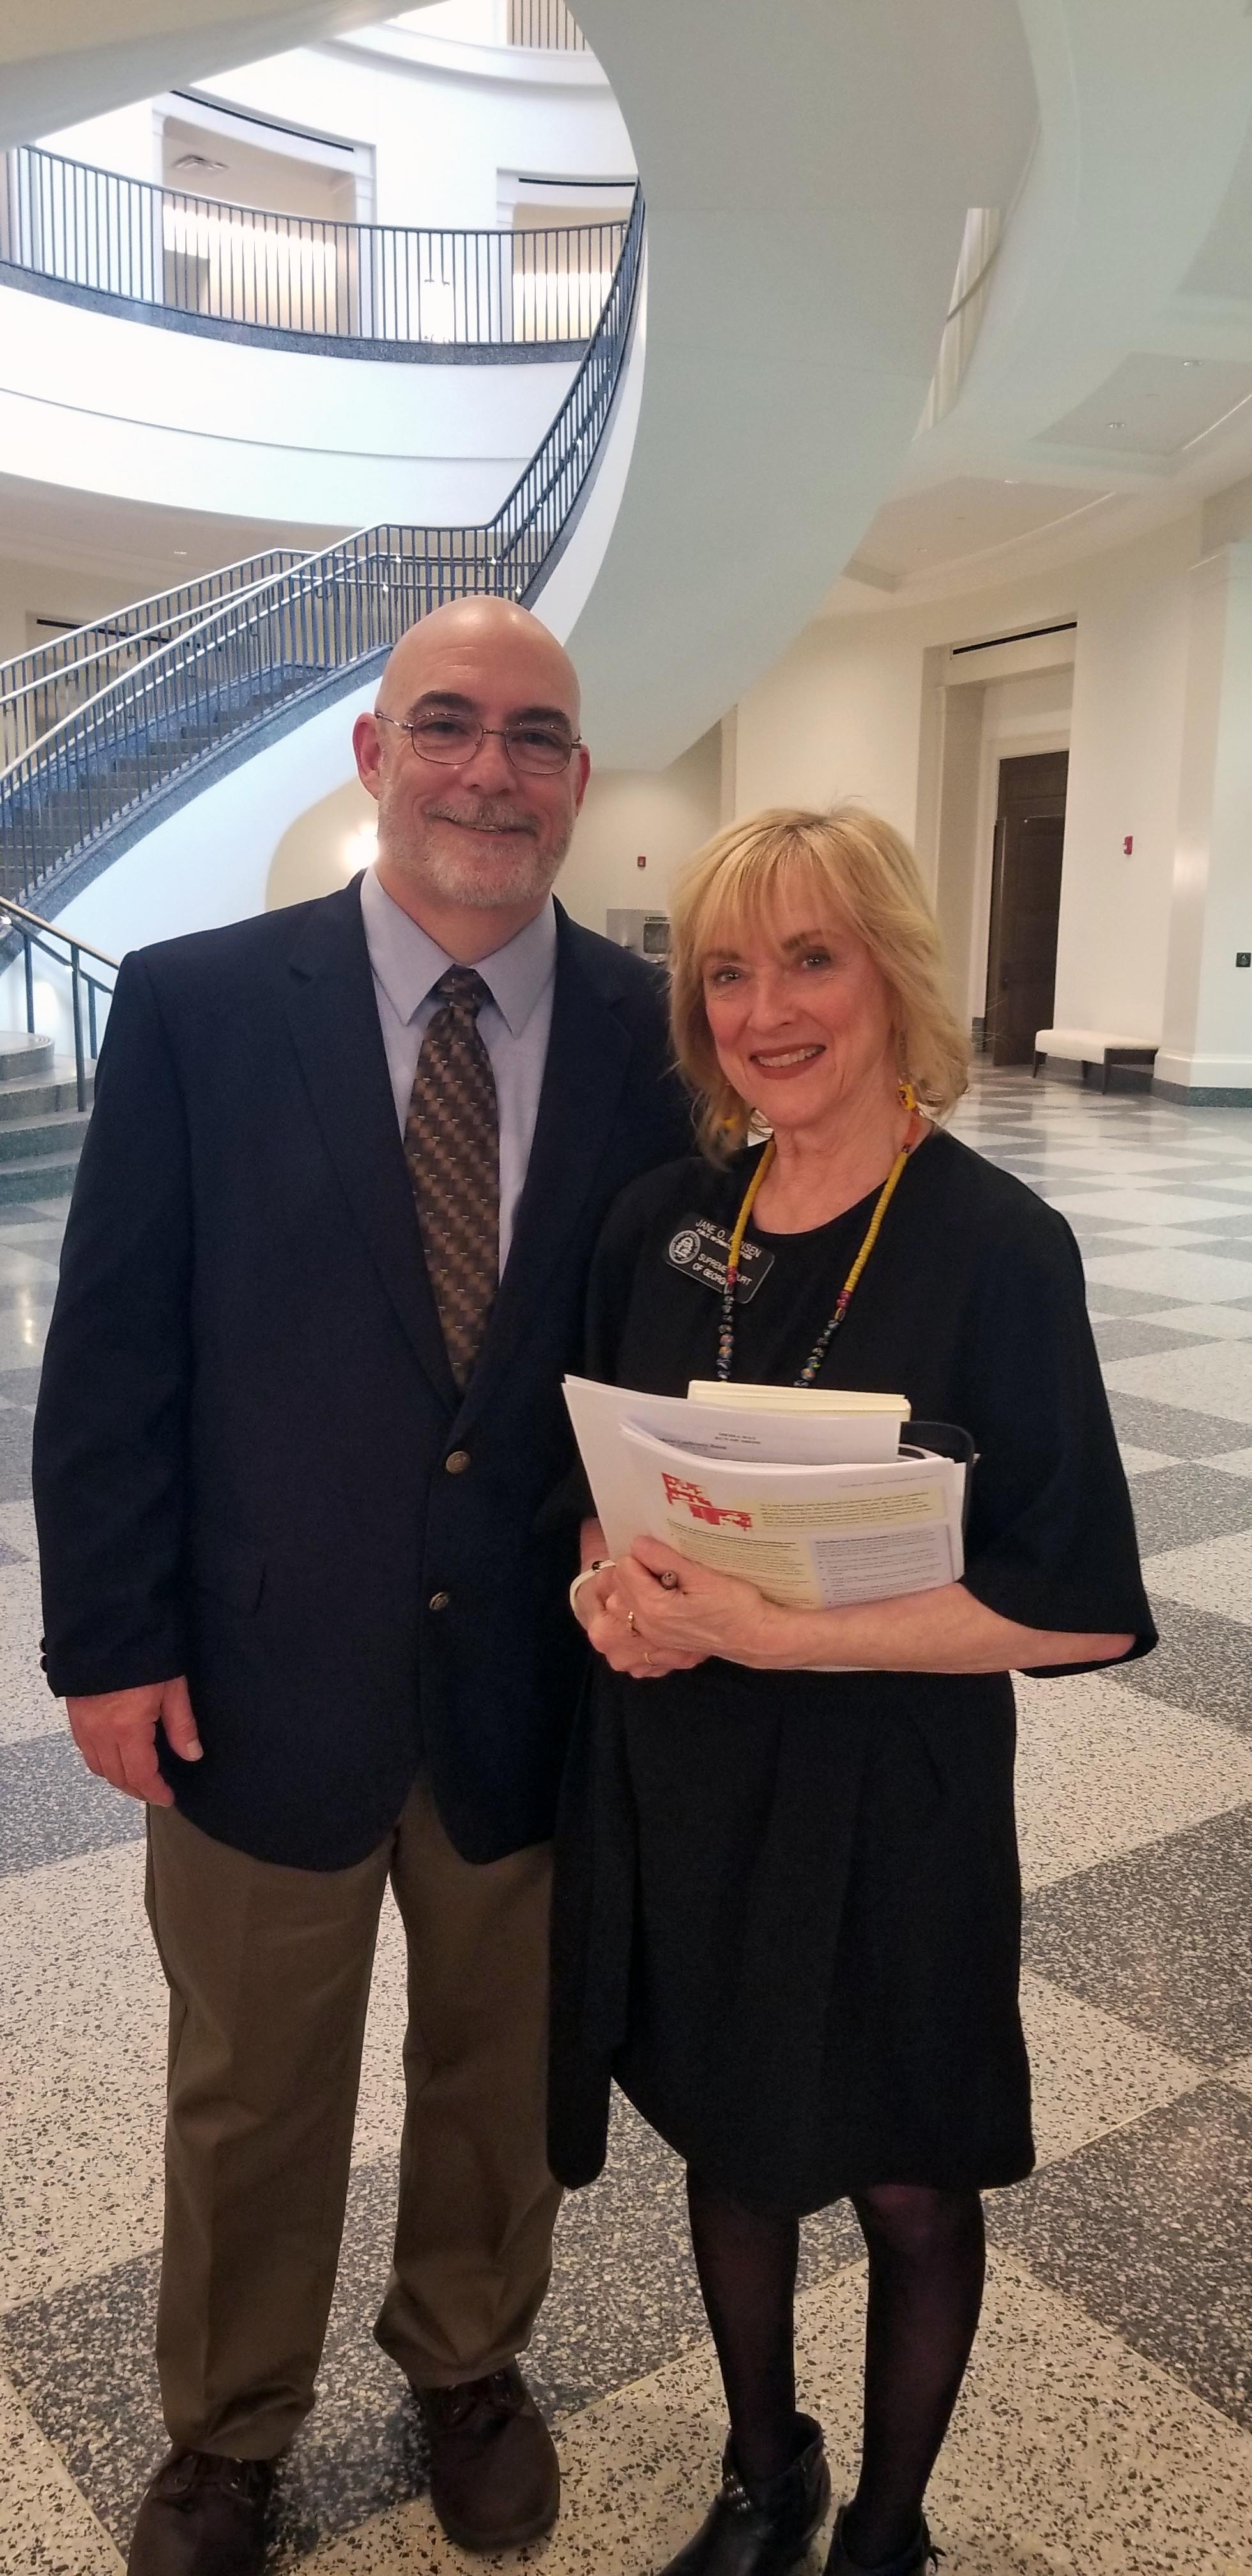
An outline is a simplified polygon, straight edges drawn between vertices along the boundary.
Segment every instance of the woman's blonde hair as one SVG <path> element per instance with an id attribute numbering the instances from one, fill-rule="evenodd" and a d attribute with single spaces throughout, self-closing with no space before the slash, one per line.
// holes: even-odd
<path id="1" fill-rule="evenodd" d="M 716 1160 L 737 1148 L 746 1136 L 753 1112 L 721 1071 L 705 1010 L 703 974 L 709 950 L 772 926 L 782 894 L 793 887 L 815 895 L 822 920 L 836 914 L 864 941 L 890 992 L 901 1076 L 911 1082 L 919 1103 L 936 1119 L 948 1115 L 967 1086 L 969 1046 L 949 1002 L 938 926 L 911 851 L 901 836 L 883 819 L 848 802 L 823 811 L 784 807 L 766 809 L 720 832 L 696 855 L 671 900 L 671 1021 L 678 1064 L 698 1100 L 700 1142 Z"/>

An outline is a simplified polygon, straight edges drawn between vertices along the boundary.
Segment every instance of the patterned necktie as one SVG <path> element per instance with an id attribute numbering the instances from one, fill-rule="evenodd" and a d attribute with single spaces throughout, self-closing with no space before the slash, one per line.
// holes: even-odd
<path id="1" fill-rule="evenodd" d="M 459 1388 L 465 1388 L 481 1349 L 499 1279 L 499 1120 L 494 1074 L 477 1022 L 479 1007 L 491 997 L 488 986 L 472 967 L 453 966 L 434 987 L 438 1005 L 421 1043 L 403 1142 L 427 1264 L 452 1372 Z"/>

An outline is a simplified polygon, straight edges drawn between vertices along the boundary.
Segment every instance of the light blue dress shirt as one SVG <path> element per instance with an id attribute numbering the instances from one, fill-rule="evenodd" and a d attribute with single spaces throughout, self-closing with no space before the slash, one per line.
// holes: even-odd
<path id="1" fill-rule="evenodd" d="M 533 1141 L 551 1026 L 557 951 L 556 913 L 550 897 L 538 915 L 501 948 L 476 962 L 492 998 L 480 1010 L 478 1024 L 492 1067 L 498 1102 L 500 1154 L 499 1194 L 501 1275 L 507 1259 Z M 437 1007 L 433 987 L 454 962 L 389 895 L 371 866 L 361 881 L 361 903 L 364 929 L 400 1131 L 404 1132 L 422 1039 Z"/>

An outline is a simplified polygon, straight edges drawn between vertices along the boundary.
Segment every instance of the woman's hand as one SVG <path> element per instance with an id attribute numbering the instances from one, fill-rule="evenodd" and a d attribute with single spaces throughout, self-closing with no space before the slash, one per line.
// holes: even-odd
<path id="1" fill-rule="evenodd" d="M 629 1625 L 633 1614 L 633 1638 L 650 1651 L 654 1667 L 661 1656 L 689 1666 L 713 1655 L 752 1667 L 777 1663 L 783 1628 L 792 1614 L 767 1601 L 754 1585 L 699 1565 L 655 1539 L 640 1536 L 613 1569 L 606 1604 L 607 1612 Z"/>
<path id="2" fill-rule="evenodd" d="M 575 1612 L 592 1645 L 612 1669 L 637 1679 L 658 1679 L 675 1670 L 689 1670 L 700 1658 L 696 1655 L 664 1653 L 654 1649 L 632 1629 L 622 1608 L 613 1605 L 613 1597 L 617 1581 L 617 1567 L 609 1560 L 598 1573 L 579 1586 Z M 601 1525 L 595 1520 L 583 1525 L 581 1550 L 584 1567 L 607 1554 L 607 1545 Z"/>

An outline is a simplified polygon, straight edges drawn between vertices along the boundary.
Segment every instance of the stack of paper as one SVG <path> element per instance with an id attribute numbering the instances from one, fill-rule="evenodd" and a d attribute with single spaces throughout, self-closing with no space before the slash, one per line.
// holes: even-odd
<path id="1" fill-rule="evenodd" d="M 900 1455 L 900 1431 L 910 1412 L 904 1397 L 839 1391 L 693 1384 L 688 1399 L 658 1397 L 571 1377 L 565 1381 L 566 1399 L 610 1552 L 624 1555 L 639 1534 L 661 1539 L 689 1558 L 750 1580 L 771 1600 L 797 1607 L 832 1607 L 858 1600 L 886 1599 L 951 1583 L 963 1572 L 962 1517 L 966 1468 L 959 1460 L 921 1447 Z"/>

